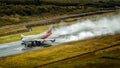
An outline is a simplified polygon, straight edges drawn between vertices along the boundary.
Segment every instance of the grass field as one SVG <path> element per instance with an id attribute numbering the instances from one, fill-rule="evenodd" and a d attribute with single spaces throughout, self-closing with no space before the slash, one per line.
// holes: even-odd
<path id="1" fill-rule="evenodd" d="M 3 35 L 11 33 L 15 33 L 16 31 L 16 33 L 22 31 L 28 31 L 28 29 L 24 26 L 19 26 L 10 28 L 0 29 L 0 35 Z"/>
<path id="2" fill-rule="evenodd" d="M 53 18 L 60 16 L 61 14 L 64 15 L 64 12 L 63 14 L 61 13 L 55 14 L 46 13 L 38 15 L 25 16 L 17 15 L 19 14 L 13 15 L 8 15 L 0 16 L 0 21 L 1 19 L 0 23 L 0 27 L 9 26 L 10 25 L 14 25 L 22 23 L 29 23 L 33 22 L 34 24 L 34 21 L 39 21 L 44 19 Z"/>
<path id="3" fill-rule="evenodd" d="M 44 64 L 56 61 L 70 57 L 74 56 L 88 52 L 98 49 L 109 46 L 113 45 L 113 43 L 118 43 L 116 42 L 120 41 L 120 34 L 115 34 L 117 35 L 110 35 L 102 37 L 99 37 L 91 39 L 79 41 L 67 43 L 55 46 L 53 46 L 37 50 L 33 51 L 26 52 L 21 54 L 14 55 L 6 57 L 1 57 L 0 60 L 1 60 L 0 63 L 0 67 L 3 68 L 31 68 Z"/>
<path id="4" fill-rule="evenodd" d="M 76 57 L 62 61 L 61 61 L 54 63 L 43 66 L 37 67 L 40 68 L 119 68 L 120 66 L 120 53 L 119 55 L 120 49 L 120 43 L 119 46 L 118 46 L 111 48 L 105 50 L 99 51 L 95 53 L 88 54 L 81 56 Z"/>

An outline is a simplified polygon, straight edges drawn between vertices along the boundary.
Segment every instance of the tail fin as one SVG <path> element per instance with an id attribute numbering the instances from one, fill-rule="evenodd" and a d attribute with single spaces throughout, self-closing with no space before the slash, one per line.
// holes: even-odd
<path id="1" fill-rule="evenodd" d="M 48 30 L 47 33 L 51 32 L 53 28 L 53 25 L 51 25 Z"/>

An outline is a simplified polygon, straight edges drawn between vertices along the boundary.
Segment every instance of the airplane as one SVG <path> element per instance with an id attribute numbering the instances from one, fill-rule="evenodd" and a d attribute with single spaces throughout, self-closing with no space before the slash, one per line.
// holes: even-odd
<path id="1" fill-rule="evenodd" d="M 43 42 L 48 41 L 55 42 L 55 39 L 47 39 L 51 34 L 52 36 L 52 32 L 53 26 L 51 25 L 48 30 L 48 31 L 45 32 L 41 34 L 33 35 L 26 36 L 22 34 L 21 33 L 21 37 L 22 43 L 21 44 L 26 46 L 24 47 L 29 47 L 40 46 L 47 45 Z"/>

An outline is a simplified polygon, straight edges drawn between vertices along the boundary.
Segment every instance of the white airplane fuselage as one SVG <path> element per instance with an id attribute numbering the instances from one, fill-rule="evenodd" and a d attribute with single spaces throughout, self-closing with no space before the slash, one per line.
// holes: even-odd
<path id="1" fill-rule="evenodd" d="M 42 34 L 36 34 L 38 35 L 34 35 L 24 36 L 22 39 L 22 41 L 27 42 L 34 41 L 36 39 L 41 39 L 43 35 L 44 34 L 40 35 Z"/>
<path id="2" fill-rule="evenodd" d="M 56 40 L 54 39 L 47 39 L 52 33 L 52 25 L 48 30 L 48 31 L 41 34 L 33 35 L 26 36 L 22 35 L 21 36 L 22 40 L 22 44 L 27 45 L 33 45 L 38 44 L 36 45 L 40 44 L 44 44 L 45 41 L 49 41 L 54 42 Z"/>

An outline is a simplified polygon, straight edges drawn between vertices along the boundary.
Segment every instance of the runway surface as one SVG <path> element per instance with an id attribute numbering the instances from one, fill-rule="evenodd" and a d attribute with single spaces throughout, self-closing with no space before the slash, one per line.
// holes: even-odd
<path id="1" fill-rule="evenodd" d="M 78 22 L 77 20 L 74 24 L 59 26 L 54 28 L 53 30 L 53 34 L 49 37 L 50 39 L 55 38 L 56 40 L 57 41 L 53 43 L 49 42 L 45 42 L 53 45 L 55 45 L 68 42 L 79 40 L 82 40 L 95 37 L 105 35 L 111 34 L 120 33 L 120 15 L 115 15 L 117 16 L 108 17 L 104 17 L 99 19 L 95 19 L 93 20 L 87 19 L 83 21 L 78 20 Z M 6 56 L 19 53 L 25 52 L 31 50 L 39 49 L 40 48 L 44 48 L 42 47 L 37 47 L 31 48 L 24 50 L 23 51 L 24 46 L 22 44 L 21 46 L 21 41 L 16 41 L 14 42 L 7 43 L 1 44 L 0 45 L 0 56 Z"/>

